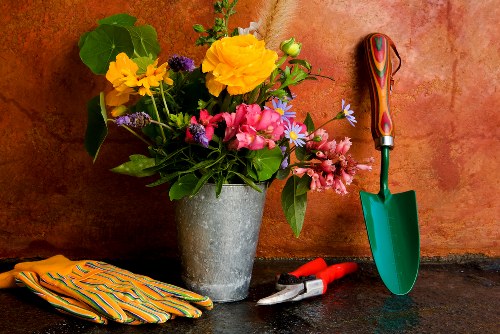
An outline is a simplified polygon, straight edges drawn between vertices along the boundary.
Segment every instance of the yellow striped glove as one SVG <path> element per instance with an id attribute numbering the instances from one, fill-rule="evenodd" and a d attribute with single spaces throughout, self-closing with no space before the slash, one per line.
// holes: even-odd
<path id="1" fill-rule="evenodd" d="M 106 318 L 98 314 L 89 306 L 74 299 L 56 294 L 40 285 L 39 278 L 35 272 L 22 271 L 17 273 L 16 272 L 15 283 L 21 287 L 26 287 L 34 293 L 48 302 L 60 312 L 78 317 L 82 319 L 97 323 L 106 324 L 108 322 Z"/>
<path id="2" fill-rule="evenodd" d="M 214 306 L 209 298 L 175 286 L 157 281 L 145 276 L 133 274 L 133 273 L 103 262 L 93 261 L 81 261 L 75 263 L 72 268 L 71 273 L 63 274 L 51 272 L 41 275 L 41 284 L 49 289 L 54 290 L 90 305 L 97 311 L 118 322 L 128 323 L 126 314 L 132 314 L 134 318 L 140 319 L 145 322 L 158 323 L 166 321 L 162 315 L 167 314 L 196 318 L 201 316 L 201 311 L 189 303 L 191 302 L 210 309 Z"/>
<path id="3" fill-rule="evenodd" d="M 18 263 L 12 271 L 0 275 L 0 288 L 13 286 L 14 277 L 20 282 L 29 287 L 40 296 L 50 302 L 57 308 L 71 314 L 81 312 L 74 309 L 65 310 L 64 307 L 68 308 L 68 304 L 79 306 L 85 305 L 95 311 L 96 314 L 118 322 L 129 324 L 150 323 L 161 323 L 176 315 L 197 318 L 202 312 L 188 303 L 192 302 L 210 310 L 213 306 L 212 301 L 208 298 L 175 286 L 157 281 L 145 276 L 135 274 L 103 262 L 93 261 L 71 261 L 60 254 L 51 258 L 41 261 Z M 39 274 L 27 279 L 27 275 L 20 272 L 29 272 Z M 90 320 L 91 315 L 85 314 L 82 318 Z"/>

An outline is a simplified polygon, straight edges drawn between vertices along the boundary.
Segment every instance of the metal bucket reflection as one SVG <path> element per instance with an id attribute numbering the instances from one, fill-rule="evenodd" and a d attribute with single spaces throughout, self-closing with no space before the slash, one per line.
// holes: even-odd
<path id="1" fill-rule="evenodd" d="M 215 184 L 206 184 L 195 197 L 181 199 L 176 207 L 176 220 L 178 232 L 178 239 L 182 265 L 182 279 L 190 290 L 210 297 L 213 301 L 222 302 L 238 301 L 247 297 L 262 218 L 266 194 L 266 184 L 260 184 L 261 193 L 246 185 L 224 185 L 219 198 L 215 197 Z"/>

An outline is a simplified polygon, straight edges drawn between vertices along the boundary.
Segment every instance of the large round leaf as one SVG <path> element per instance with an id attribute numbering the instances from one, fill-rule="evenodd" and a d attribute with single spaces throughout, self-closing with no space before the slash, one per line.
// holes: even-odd
<path id="1" fill-rule="evenodd" d="M 158 42 L 156 30 L 152 26 L 148 25 L 144 25 L 142 26 L 132 26 L 127 28 L 131 36 L 136 55 L 149 57 L 156 58 L 160 51 L 160 46 Z"/>
<path id="2" fill-rule="evenodd" d="M 115 60 L 117 54 L 124 52 L 130 57 L 134 53 L 134 48 L 131 36 L 126 28 L 114 25 L 101 25 L 87 35 L 83 44 L 80 50 L 80 56 L 83 62 L 96 74 L 105 74 L 109 67 L 109 63 Z"/>
<path id="3" fill-rule="evenodd" d="M 106 24 L 110 25 L 127 26 L 133 26 L 137 20 L 136 18 L 130 15 L 125 13 L 120 13 L 122 14 L 116 14 L 100 20 L 98 22 L 99 25 L 103 25 Z"/>
<path id="4" fill-rule="evenodd" d="M 247 157 L 249 158 L 254 171 L 256 173 L 258 181 L 265 181 L 271 178 L 276 172 L 279 168 L 281 164 L 283 157 L 281 149 L 277 146 L 272 149 L 265 148 L 260 150 L 254 151 L 250 151 Z"/>

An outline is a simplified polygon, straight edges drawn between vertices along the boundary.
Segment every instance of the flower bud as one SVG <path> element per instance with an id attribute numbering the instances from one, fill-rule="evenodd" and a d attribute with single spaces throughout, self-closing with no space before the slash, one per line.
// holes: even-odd
<path id="1" fill-rule="evenodd" d="M 301 43 L 296 42 L 294 38 L 293 37 L 289 39 L 284 41 L 280 44 L 280 49 L 287 55 L 293 57 L 297 57 L 300 53 L 302 45 Z"/>

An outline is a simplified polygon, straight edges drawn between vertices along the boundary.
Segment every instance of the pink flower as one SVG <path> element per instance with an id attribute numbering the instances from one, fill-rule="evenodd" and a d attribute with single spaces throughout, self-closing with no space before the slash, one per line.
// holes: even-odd
<path id="1" fill-rule="evenodd" d="M 223 141 L 226 142 L 234 138 L 238 131 L 240 125 L 244 119 L 248 109 L 248 105 L 244 104 L 240 104 L 236 109 L 236 112 L 231 114 L 226 112 L 222 113 L 222 117 L 223 117 L 226 123 L 225 137 L 224 137 Z"/>
<path id="2" fill-rule="evenodd" d="M 204 130 L 204 136 L 207 141 L 207 145 L 212 138 L 214 133 L 214 128 L 216 128 L 218 124 L 216 124 L 222 120 L 222 114 L 218 114 L 213 116 L 209 114 L 207 110 L 200 110 L 200 115 L 198 121 L 195 116 L 192 116 L 190 120 L 190 124 L 198 124 L 203 126 Z M 190 130 L 189 126 L 186 130 L 186 142 L 198 142 L 194 138 Z"/>
<path id="3" fill-rule="evenodd" d="M 328 134 L 326 130 L 319 128 L 321 129 L 318 129 L 313 133 L 308 136 L 306 147 L 309 150 L 321 150 L 323 147 L 327 142 L 328 138 Z"/>
<path id="4" fill-rule="evenodd" d="M 345 137 L 345 139 L 340 141 L 337 145 L 335 149 L 335 151 L 341 155 L 345 155 L 350 148 L 352 144 L 352 143 L 348 137 Z"/>
<path id="5" fill-rule="evenodd" d="M 336 177 L 334 180 L 334 187 L 335 191 L 339 194 L 344 195 L 348 193 L 345 186 L 340 179 Z"/>
<path id="6" fill-rule="evenodd" d="M 281 115 L 273 110 L 269 109 L 262 110 L 259 105 L 255 104 L 250 105 L 242 104 L 236 108 L 236 113 L 223 113 L 222 116 L 226 122 L 227 127 L 225 133 L 224 142 L 233 140 L 228 147 L 237 149 L 246 148 L 253 150 L 258 150 L 267 146 L 270 150 L 276 146 L 276 141 L 282 138 L 285 130 L 281 120 Z"/>
<path id="7" fill-rule="evenodd" d="M 307 173 L 312 169 L 308 168 L 295 167 L 292 171 L 294 175 L 297 175 L 298 177 L 302 177 L 302 176 Z"/>
<path id="8" fill-rule="evenodd" d="M 258 150 L 264 148 L 266 145 L 266 139 L 259 135 L 257 133 L 255 129 L 247 125 L 243 125 L 240 129 L 240 132 L 236 136 L 238 143 L 237 149 L 246 148 L 253 150 Z"/>
<path id="9" fill-rule="evenodd" d="M 357 164 L 357 169 L 366 171 L 370 171 L 372 170 L 372 166 L 364 164 Z"/>
<path id="10" fill-rule="evenodd" d="M 323 171 L 327 173 L 331 173 L 335 170 L 335 166 L 332 161 L 333 160 L 323 160 L 320 165 L 322 170 Z"/>

